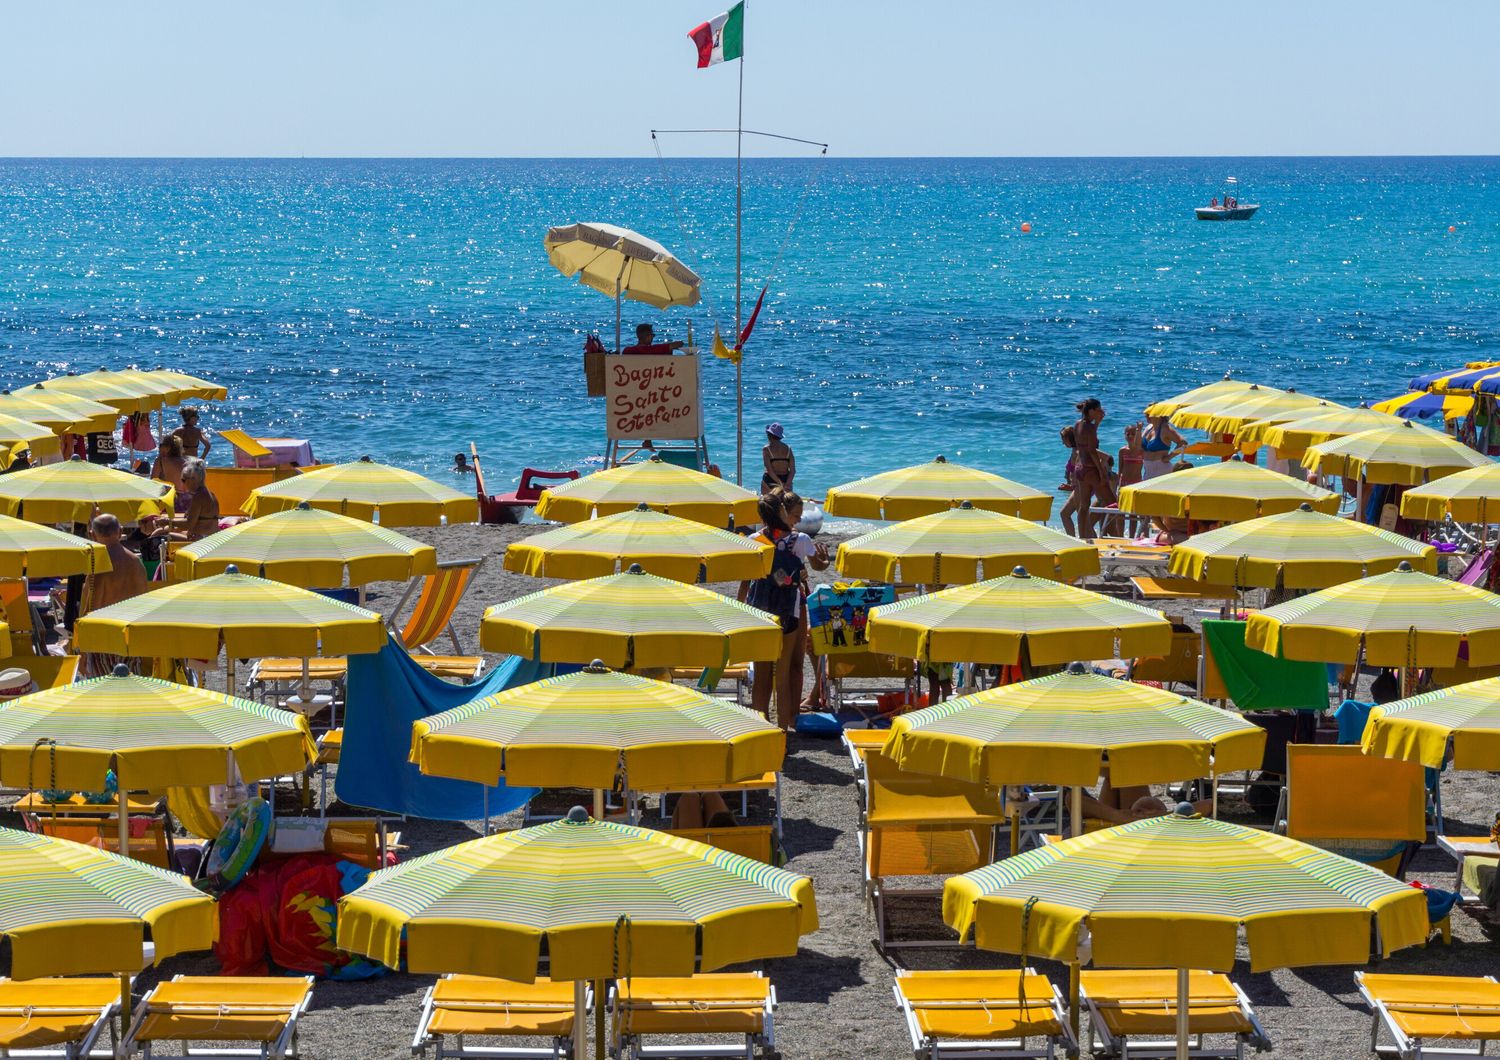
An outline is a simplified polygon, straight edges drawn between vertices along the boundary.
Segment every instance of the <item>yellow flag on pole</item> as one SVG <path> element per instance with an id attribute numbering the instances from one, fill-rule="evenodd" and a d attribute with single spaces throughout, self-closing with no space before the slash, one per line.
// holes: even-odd
<path id="1" fill-rule="evenodd" d="M 716 328 L 712 345 L 712 352 L 715 357 L 738 364 L 741 359 L 741 351 L 737 349 L 731 349 L 724 344 L 719 333 Z"/>

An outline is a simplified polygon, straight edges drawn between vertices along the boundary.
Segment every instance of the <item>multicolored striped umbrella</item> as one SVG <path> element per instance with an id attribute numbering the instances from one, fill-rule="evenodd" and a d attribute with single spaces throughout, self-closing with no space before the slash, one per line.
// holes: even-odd
<path id="1" fill-rule="evenodd" d="M 752 580 L 766 576 L 771 570 L 774 549 L 771 545 L 694 521 L 656 512 L 641 504 L 636 509 L 551 530 L 508 545 L 504 557 L 504 569 L 539 577 L 574 579 L 602 577 L 638 565 L 651 574 L 687 583 Z"/>
<path id="2" fill-rule="evenodd" d="M 0 578 L 62 577 L 111 571 L 112 566 L 107 549 L 94 541 L 57 530 L 53 527 L 0 515 Z"/>
<path id="3" fill-rule="evenodd" d="M 1009 575 L 968 586 L 961 586 L 876 607 L 869 612 L 867 635 L 872 652 L 935 662 L 1017 663 L 1024 658 L 1039 666 L 1080 659 L 1165 655 L 1170 648 L 1172 626 L 1160 612 L 1055 581 L 1031 576 L 1020 566 Z"/>
<path id="4" fill-rule="evenodd" d="M 164 402 L 162 395 L 150 386 L 112 371 L 102 370 L 79 374 L 70 373 L 46 380 L 44 386 L 52 392 L 69 394 L 110 406 L 122 414 L 145 413 L 159 408 Z"/>
<path id="5" fill-rule="evenodd" d="M 1472 411 L 1475 401 L 1473 394 L 1459 395 L 1442 395 L 1421 391 L 1414 391 L 1375 404 L 1371 407 L 1376 411 L 1386 413 L 1406 419 L 1426 420 L 1438 416 L 1446 423 L 1464 419 Z"/>
<path id="6" fill-rule="evenodd" d="M 218 937 L 217 905 L 211 897 L 195 889 L 187 877 L 75 842 L 0 827 L 0 876 L 7 882 L 0 903 L 0 935 L 9 940 L 11 949 L 10 975 L 19 980 L 55 975 L 132 974 L 143 968 L 145 932 L 149 929 L 156 959 L 212 948 Z"/>
<path id="7" fill-rule="evenodd" d="M 1171 422 L 1177 427 L 1203 430 L 1219 434 L 1234 433 L 1251 422 L 1295 418 L 1298 414 L 1329 405 L 1324 399 L 1302 393 L 1253 386 L 1246 391 L 1209 399 L 1185 406 L 1172 415 Z"/>
<path id="8" fill-rule="evenodd" d="M 1196 535 L 1172 548 L 1168 567 L 1172 574 L 1220 585 L 1314 590 L 1388 571 L 1404 562 L 1429 574 L 1437 574 L 1436 547 L 1348 519 L 1316 512 L 1307 504 L 1296 510 L 1229 525 Z"/>
<path id="9" fill-rule="evenodd" d="M 1304 454 L 1302 466 L 1321 474 L 1357 478 L 1369 483 L 1417 485 L 1466 469 L 1490 465 L 1489 459 L 1448 435 L 1407 420 L 1395 426 L 1360 432 L 1311 447 Z"/>
<path id="10" fill-rule="evenodd" d="M 549 960 L 546 971 L 555 981 L 639 976 L 682 976 L 746 961 L 795 955 L 800 936 L 817 929 L 817 911 L 810 879 L 664 832 L 591 820 L 577 808 L 564 820 L 462 843 L 372 874 L 366 884 L 339 901 L 337 947 L 398 967 L 402 959 L 411 973 L 463 972 L 522 981 L 534 980 L 544 943 Z"/>
<path id="11" fill-rule="evenodd" d="M 751 526 L 759 522 L 757 494 L 720 478 L 654 458 L 600 471 L 543 491 L 535 510 L 540 518 L 565 523 L 573 523 L 634 510 L 643 503 L 652 510 L 717 527 Z"/>
<path id="12" fill-rule="evenodd" d="M 1405 518 L 1441 522 L 1447 515 L 1460 522 L 1474 522 L 1484 524 L 1500 521 L 1500 464 L 1488 462 L 1483 466 L 1461 471 L 1404 491 L 1401 502 L 1401 513 Z"/>
<path id="13" fill-rule="evenodd" d="M 152 515 L 169 515 L 173 512 L 174 492 L 167 483 L 145 478 L 112 468 L 86 462 L 76 457 L 68 461 L 34 467 L 0 476 L 0 513 L 45 524 L 89 522 L 97 510 L 117 516 L 122 522 L 134 522 Z"/>
<path id="14" fill-rule="evenodd" d="M 943 919 L 964 938 L 973 930 L 979 948 L 1077 962 L 1087 929 L 1093 964 L 1102 967 L 1231 970 L 1243 928 L 1252 972 L 1288 967 L 1367 963 L 1373 945 L 1380 956 L 1425 941 L 1429 930 L 1426 899 L 1422 892 L 1374 868 L 1270 832 L 1178 812 L 1122 825 L 1044 846 L 946 881 Z"/>
<path id="15" fill-rule="evenodd" d="M 76 622 L 75 644 L 81 651 L 109 653 L 130 657 L 217 658 L 221 646 L 233 658 L 334 656 L 376 652 L 389 640 L 380 615 L 304 589 L 243 574 L 231 568 L 226 573 L 192 581 L 173 583 L 90 613 Z"/>
<path id="16" fill-rule="evenodd" d="M 948 462 L 940 455 L 934 461 L 878 474 L 828 490 L 825 507 L 826 514 L 849 518 L 902 521 L 938 513 L 956 507 L 967 499 L 975 508 L 1042 522 L 1050 517 L 1052 495 L 978 469 Z"/>
<path id="17" fill-rule="evenodd" d="M 229 392 L 225 386 L 185 373 L 163 369 L 150 370 L 124 370 L 115 374 L 128 381 L 136 383 L 161 395 L 166 404 L 175 406 L 186 400 L 225 401 Z"/>
<path id="18" fill-rule="evenodd" d="M 599 665 L 585 670 L 517 687 L 420 720 L 414 724 L 411 758 L 425 774 L 496 784 L 502 778 L 512 785 L 610 789 L 620 777 L 623 786 L 649 790 L 726 785 L 780 770 L 785 752 L 785 734 L 758 715 L 691 689 L 658 680 L 614 672 Z"/>
<path id="19" fill-rule="evenodd" d="M 352 518 L 378 522 L 383 526 L 431 526 L 478 521 L 478 499 L 409 471 L 373 462 L 367 457 L 353 462 L 310 471 L 253 490 L 243 508 L 252 517 L 292 509 L 303 503 L 320 510 L 331 511 Z"/>
<path id="20" fill-rule="evenodd" d="M 0 469 L 9 468 L 17 450 L 30 449 L 34 456 L 51 456 L 60 453 L 60 442 L 58 436 L 47 426 L 0 411 Z"/>
<path id="21" fill-rule="evenodd" d="M 1463 369 L 1442 371 L 1416 377 L 1409 382 L 1411 390 L 1423 390 L 1440 395 L 1463 394 L 1473 394 L 1485 382 L 1500 374 L 1500 362 L 1475 361 L 1467 364 Z"/>
<path id="22" fill-rule="evenodd" d="M 182 547 L 175 556 L 176 577 L 188 580 L 222 572 L 232 565 L 247 573 L 308 588 L 340 586 L 347 576 L 349 585 L 360 586 L 377 581 L 406 581 L 415 576 L 434 574 L 437 568 L 436 549 L 387 528 L 329 512 L 312 509 L 303 504 L 296 508 L 257 518 Z"/>
<path id="23" fill-rule="evenodd" d="M 1233 380 L 1227 372 L 1223 379 L 1196 387 L 1167 399 L 1153 403 L 1144 409 L 1143 414 L 1151 418 L 1172 415 L 1181 409 L 1196 403 L 1237 395 L 1241 396 L 1255 388 L 1264 391 L 1276 389 L 1244 381 Z"/>
<path id="24" fill-rule="evenodd" d="M 1233 522 L 1295 510 L 1306 503 L 1316 511 L 1332 514 L 1338 511 L 1341 499 L 1334 493 L 1262 467 L 1235 459 L 1175 472 L 1125 487 L 1120 491 L 1119 504 L 1122 511 L 1143 516 L 1188 518 L 1204 522 Z"/>
<path id="25" fill-rule="evenodd" d="M 1335 407 L 1331 409 L 1308 410 L 1308 414 L 1280 422 L 1268 420 L 1250 423 L 1236 433 L 1236 440 L 1242 447 L 1266 445 L 1276 449 L 1283 454 L 1303 451 L 1310 446 L 1365 430 L 1399 425 L 1398 419 L 1389 414 L 1362 406 L 1354 408 Z"/>
<path id="26" fill-rule="evenodd" d="M 0 782 L 12 788 L 102 790 L 108 770 L 114 767 L 123 787 L 205 786 L 225 783 L 231 758 L 245 781 L 299 772 L 318 756 L 305 718 L 295 713 L 214 692 L 119 671 L 115 674 L 52 688 L 0 704 Z"/>
<path id="27" fill-rule="evenodd" d="M 966 500 L 959 507 L 872 531 L 839 545 L 836 566 L 845 576 L 892 583 L 903 582 L 929 585 L 968 584 L 1012 570 L 1017 565 L 1047 573 L 1065 582 L 1101 572 L 1097 547 L 1032 521 L 976 508 Z"/>
<path id="28" fill-rule="evenodd" d="M 113 432 L 121 415 L 113 407 L 94 401 L 49 389 L 39 383 L 12 391 L 0 391 L 0 411 L 48 427 L 56 432 L 81 433 Z"/>
<path id="29" fill-rule="evenodd" d="M 709 590 L 646 574 L 634 567 L 626 573 L 559 585 L 490 607 L 482 620 L 480 639 L 484 650 L 548 662 L 587 663 L 596 659 L 616 669 L 645 669 L 679 666 L 718 666 L 733 662 L 776 659 L 779 655 L 782 636 L 780 624 L 773 616 Z"/>
<path id="30" fill-rule="evenodd" d="M 1365 754 L 1422 763 L 1429 768 L 1440 769 L 1451 753 L 1452 766 L 1457 770 L 1500 771 L 1500 678 L 1490 678 L 1441 689 L 1376 707 L 1371 711 L 1362 741 Z"/>
<path id="31" fill-rule="evenodd" d="M 1166 691 L 1089 673 L 1081 665 L 1071 664 L 1066 672 L 956 698 L 895 718 L 884 753 L 906 771 L 939 775 L 994 787 L 1033 783 L 1088 787 L 1097 782 L 1107 759 L 1111 783 L 1117 786 L 1147 785 L 1259 768 L 1264 753 L 1265 731 L 1237 714 Z"/>
<path id="32" fill-rule="evenodd" d="M 1246 645 L 1288 659 L 1337 663 L 1355 663 L 1362 645 L 1369 665 L 1398 668 L 1455 666 L 1461 649 L 1467 647 L 1467 664 L 1472 667 L 1500 664 L 1500 596 L 1479 588 L 1418 572 L 1404 563 L 1391 572 L 1337 585 L 1251 615 L 1246 628 Z"/>

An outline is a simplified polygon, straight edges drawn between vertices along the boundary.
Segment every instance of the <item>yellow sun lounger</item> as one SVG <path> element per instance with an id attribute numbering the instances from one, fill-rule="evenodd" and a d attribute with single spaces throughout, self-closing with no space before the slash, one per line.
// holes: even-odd
<path id="1" fill-rule="evenodd" d="M 114 1017 L 118 1010 L 121 993 L 120 981 L 112 978 L 44 978 L 29 980 L 0 979 L 0 1057 L 54 1057 L 66 1060 L 82 1060 L 92 1054 L 102 1033 L 109 1030 L 111 1056 L 115 1045 Z"/>
<path id="2" fill-rule="evenodd" d="M 1080 999 L 1086 1004 L 1092 1029 L 1091 1050 L 1121 1057 L 1171 1057 L 1176 1055 L 1177 972 L 1173 970 L 1084 971 L 1080 975 Z M 1194 1057 L 1244 1058 L 1247 1045 L 1259 1052 L 1271 1046 L 1245 994 L 1223 974 L 1196 970 L 1189 972 L 1188 1019 Z M 1222 1047 L 1209 1047 L 1208 1036 L 1231 1036 Z"/>
<path id="3" fill-rule="evenodd" d="M 978 971 L 959 970 L 921 971 L 897 969 L 894 992 L 906 1022 L 917 1060 L 1019 1060 L 1023 1058 L 1051 1058 L 1074 1047 L 1062 994 L 1044 976 L 1029 968 L 1024 970 Z"/>
<path id="4" fill-rule="evenodd" d="M 424 1055 L 432 1049 L 436 1058 L 484 1057 L 493 1060 L 559 1060 L 571 1056 L 574 1025 L 574 983 L 540 978 L 531 984 L 473 975 L 447 975 L 437 981 L 425 994 L 421 1019 L 412 1043 L 413 1055 Z M 469 1045 L 469 1038 L 538 1038 L 551 1040 L 546 1047 Z"/>
<path id="5" fill-rule="evenodd" d="M 310 1005 L 313 977 L 224 977 L 179 975 L 153 989 L 138 1007 L 128 1035 L 121 1044 L 118 1056 L 125 1060 L 138 1053 L 145 1060 L 186 1060 L 206 1056 L 277 1060 L 297 1056 L 297 1022 Z M 181 1042 L 182 1053 L 156 1052 L 156 1042 Z M 211 1048 L 191 1049 L 189 1042 L 221 1043 Z"/>
<path id="6" fill-rule="evenodd" d="M 1356 985 L 1374 1013 L 1370 1048 L 1379 1055 L 1397 1056 L 1404 1060 L 1443 1060 L 1484 1055 L 1485 1042 L 1500 1041 L 1500 983 L 1493 977 L 1465 977 L 1426 975 L 1373 974 L 1356 972 Z M 1382 1025 L 1394 1043 L 1389 1045 L 1379 1043 Z"/>
<path id="7" fill-rule="evenodd" d="M 767 1054 L 774 1053 L 774 1013 L 777 1004 L 774 986 L 762 975 L 755 973 L 706 973 L 682 978 L 636 978 L 619 981 L 610 991 L 609 1005 L 614 1015 L 613 1055 L 620 1060 L 646 1060 L 669 1057 L 684 1060 L 692 1058 L 737 1057 L 753 1060 L 758 1048 Z M 671 1035 L 680 1039 L 671 1045 L 645 1045 L 643 1039 L 649 1035 Z M 703 1035 L 739 1039 L 731 1042 L 698 1042 Z"/>

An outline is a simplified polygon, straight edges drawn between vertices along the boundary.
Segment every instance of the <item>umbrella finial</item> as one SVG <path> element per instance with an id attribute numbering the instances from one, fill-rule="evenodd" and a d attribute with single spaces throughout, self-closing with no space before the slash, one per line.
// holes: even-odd
<path id="1" fill-rule="evenodd" d="M 626 574 L 635 575 L 643 575 L 646 573 L 640 563 L 632 563 L 625 572 Z"/>
<path id="2" fill-rule="evenodd" d="M 112 676 L 117 677 L 126 677 L 130 676 L 130 672 L 129 668 L 126 664 L 120 663 L 115 665 L 112 671 Z"/>
<path id="3" fill-rule="evenodd" d="M 600 659 L 594 659 L 589 665 L 585 667 L 583 672 L 593 674 L 600 674 L 612 672 Z"/>
<path id="4" fill-rule="evenodd" d="M 947 463 L 947 459 L 946 456 L 939 454 L 933 462 L 943 464 Z"/>
<path id="5" fill-rule="evenodd" d="M 574 806 L 568 812 L 565 819 L 567 823 L 575 825 L 584 824 L 590 822 L 590 816 L 587 810 L 581 806 Z"/>
<path id="6" fill-rule="evenodd" d="M 238 566 L 235 564 L 229 564 L 225 567 L 224 574 L 234 574 L 236 575 L 240 573 Z"/>
<path id="7" fill-rule="evenodd" d="M 367 454 L 363 455 L 359 458 L 359 462 L 369 463 L 373 462 L 371 457 Z"/>
<path id="8" fill-rule="evenodd" d="M 1398 563 L 1396 569 L 1397 572 L 1410 573 L 1414 572 L 1414 569 L 1409 561 L 1403 560 Z"/>
<path id="9" fill-rule="evenodd" d="M 638 512 L 647 512 L 651 510 L 649 504 L 640 501 L 634 510 Z"/>
<path id="10" fill-rule="evenodd" d="M 1011 572 L 1013 577 L 1020 578 L 1031 578 L 1026 568 L 1022 565 L 1017 565 Z"/>
<path id="11" fill-rule="evenodd" d="M 958 508 L 961 510 L 974 510 L 974 506 L 971 500 L 964 500 L 959 503 Z"/>
<path id="12" fill-rule="evenodd" d="M 310 511 L 311 507 L 310 502 L 304 500 L 297 503 L 294 510 L 305 511 Z"/>
<path id="13" fill-rule="evenodd" d="M 1071 675 L 1083 675 L 1089 673 L 1088 669 L 1082 661 L 1074 661 L 1067 664 L 1065 672 Z"/>
<path id="14" fill-rule="evenodd" d="M 1310 513 L 1314 510 L 1309 502 L 1302 502 L 1297 509 L 1300 512 L 1305 512 Z"/>
<path id="15" fill-rule="evenodd" d="M 1180 802 L 1174 811 L 1176 816 L 1183 818 L 1195 818 L 1199 817 L 1196 808 L 1190 802 Z"/>
<path id="16" fill-rule="evenodd" d="M 83 457 L 76 454 L 71 457 L 69 462 L 77 462 L 81 463 L 85 460 Z"/>
<path id="17" fill-rule="evenodd" d="M 663 459 L 659 453 L 654 453 L 651 457 L 648 458 L 648 462 L 661 463 Z"/>

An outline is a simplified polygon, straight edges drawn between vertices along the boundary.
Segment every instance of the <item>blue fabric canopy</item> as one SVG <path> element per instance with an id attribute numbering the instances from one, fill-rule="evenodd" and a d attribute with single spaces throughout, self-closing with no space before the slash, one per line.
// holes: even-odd
<path id="1" fill-rule="evenodd" d="M 455 685 L 427 673 L 393 637 L 379 653 L 349 656 L 344 734 L 334 791 L 342 802 L 381 811 L 437 820 L 466 821 L 481 819 L 485 814 L 484 788 L 473 782 L 423 775 L 409 759 L 414 721 L 550 675 L 555 667 L 511 656 L 474 685 Z M 536 788 L 508 788 L 503 782 L 489 789 L 488 812 L 493 818 L 521 807 L 538 793 Z"/>

